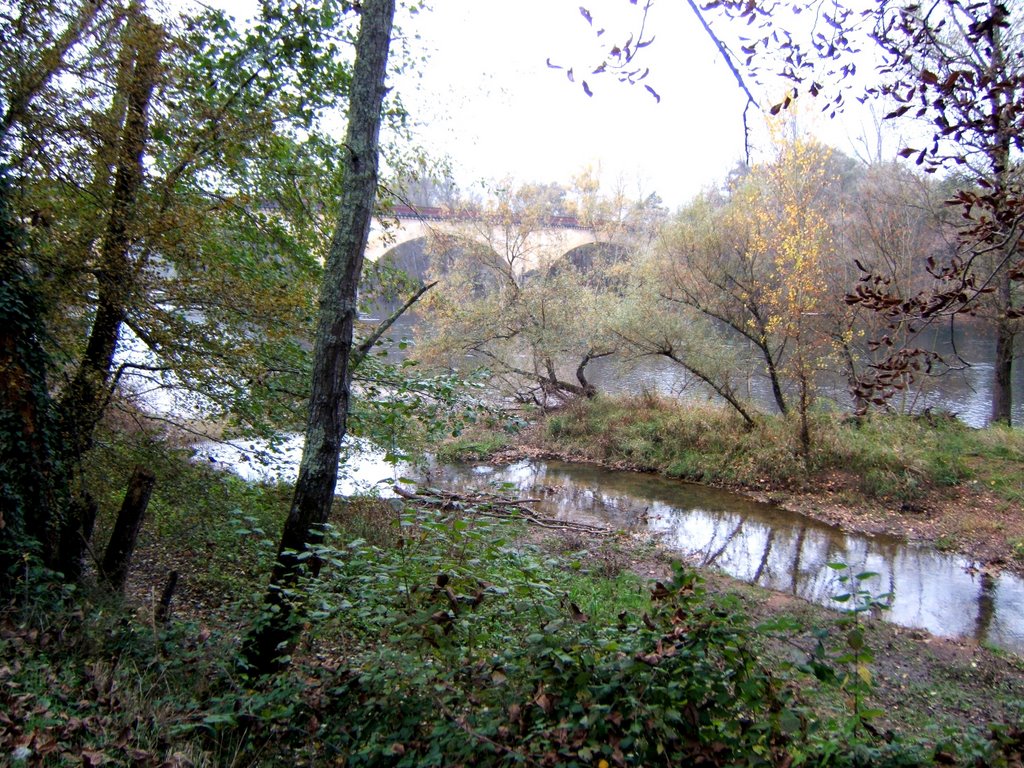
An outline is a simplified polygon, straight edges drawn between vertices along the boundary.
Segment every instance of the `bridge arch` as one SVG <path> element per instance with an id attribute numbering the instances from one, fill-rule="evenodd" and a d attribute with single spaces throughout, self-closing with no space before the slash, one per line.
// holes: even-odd
<path id="1" fill-rule="evenodd" d="M 605 266 L 625 261 L 629 254 L 629 249 L 624 245 L 595 239 L 589 242 L 582 243 L 571 248 L 563 254 L 559 260 L 559 264 L 569 263 L 581 272 L 590 272 L 597 266 Z"/>
<path id="2" fill-rule="evenodd" d="M 417 209 L 401 207 L 388 218 L 374 217 L 365 255 L 369 261 L 376 261 L 390 254 L 392 259 L 410 259 L 412 251 L 420 246 L 409 244 L 427 240 L 433 232 L 461 237 L 467 237 L 465 224 L 474 220 L 472 216 L 451 214 L 440 209 Z M 598 239 L 593 229 L 583 226 L 570 217 L 554 217 L 530 234 L 534 243 L 532 262 L 522 265 L 523 271 L 531 271 L 559 261 L 564 255 L 586 245 L 596 243 Z M 507 234 L 501 227 L 494 226 L 489 233 L 479 235 L 480 242 L 487 240 L 499 250 Z M 415 273 L 420 276 L 426 275 L 426 264 L 419 264 L 416 256 Z"/>
<path id="3" fill-rule="evenodd" d="M 430 270 L 431 262 L 429 251 L 429 238 L 425 236 L 411 237 L 393 245 L 385 252 L 379 255 L 374 261 L 379 264 L 386 264 L 391 267 L 402 270 L 412 278 L 420 280 L 425 280 Z"/>

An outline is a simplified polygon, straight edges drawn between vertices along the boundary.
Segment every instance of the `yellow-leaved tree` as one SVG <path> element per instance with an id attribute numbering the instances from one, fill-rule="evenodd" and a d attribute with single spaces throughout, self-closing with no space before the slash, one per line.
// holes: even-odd
<path id="1" fill-rule="evenodd" d="M 785 124 L 771 124 L 776 152 L 773 161 L 756 167 L 742 194 L 748 198 L 752 229 L 748 247 L 770 271 L 764 278 L 763 300 L 767 310 L 764 326 L 766 334 L 779 339 L 786 352 L 779 360 L 782 375 L 795 385 L 796 407 L 800 423 L 800 444 L 806 458 L 810 448 L 809 411 L 814 401 L 817 374 L 832 353 L 835 330 L 830 324 L 832 306 L 828 275 L 839 263 L 833 228 L 835 208 L 839 203 L 834 191 L 839 183 L 832 169 L 832 150 L 814 140 L 798 134 Z"/>
<path id="2" fill-rule="evenodd" d="M 818 373 L 851 336 L 853 317 L 842 300 L 848 282 L 849 264 L 839 254 L 837 228 L 841 222 L 843 187 L 840 170 L 844 161 L 826 147 L 798 133 L 792 123 L 770 125 L 773 153 L 766 162 L 738 169 L 724 189 L 705 192 L 663 229 L 660 241 L 634 275 L 633 295 L 643 308 L 641 316 L 623 315 L 616 331 L 635 354 L 664 356 L 687 369 L 735 409 L 748 425 L 753 423 L 756 411 L 748 401 L 759 377 L 766 378 L 770 394 L 764 393 L 782 415 L 794 413 L 799 417 L 801 451 L 806 458 L 810 448 L 809 412 L 813 404 Z"/>

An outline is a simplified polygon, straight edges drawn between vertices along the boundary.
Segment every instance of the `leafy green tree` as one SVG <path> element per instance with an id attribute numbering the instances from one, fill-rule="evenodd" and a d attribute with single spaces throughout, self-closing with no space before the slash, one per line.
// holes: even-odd
<path id="1" fill-rule="evenodd" d="M 757 190 L 749 177 L 726 199 L 712 192 L 699 198 L 666 228 L 663 240 L 650 268 L 658 296 L 670 312 L 673 305 L 691 310 L 750 344 L 762 360 L 776 406 L 784 415 L 788 410 L 780 369 L 785 343 L 770 333 L 770 311 L 766 289 L 766 279 L 770 273 L 769 254 L 752 246 L 753 224 L 748 206 L 756 204 Z M 730 392 L 735 398 L 735 384 L 721 380 L 712 387 Z"/>
<path id="2" fill-rule="evenodd" d="M 351 68 L 344 54 L 352 39 L 356 6 L 337 2 L 298 10 L 286 4 L 263 2 L 260 16 L 243 31 L 218 11 L 203 9 L 151 16 L 142 2 L 56 3 L 24 0 L 6 4 L 0 30 L 13 45 L 0 54 L 0 92 L 4 96 L 2 154 L 11 171 L 13 216 L 29 225 L 26 270 L 37 278 L 45 340 L 53 363 L 50 373 L 62 437 L 57 464 L 69 472 L 77 501 L 61 523 L 69 542 L 80 541 L 91 507 L 76 469 L 104 412 L 135 385 L 192 393 L 193 414 L 264 432 L 283 427 L 307 391 L 308 354 L 300 341 L 312 335 L 314 287 L 321 271 L 320 200 L 336 195 L 341 186 L 342 147 L 323 130 L 322 117 L 347 98 Z M 53 556 L 46 564 L 73 575 L 75 554 L 71 551 Z"/>
<path id="3" fill-rule="evenodd" d="M 756 411 L 742 394 L 747 365 L 739 348 L 723 339 L 713 320 L 695 308 L 666 298 L 660 287 L 662 265 L 654 257 L 643 260 L 610 320 L 611 330 L 620 341 L 620 349 L 627 358 L 660 356 L 682 367 L 732 407 L 748 426 L 755 423 Z"/>

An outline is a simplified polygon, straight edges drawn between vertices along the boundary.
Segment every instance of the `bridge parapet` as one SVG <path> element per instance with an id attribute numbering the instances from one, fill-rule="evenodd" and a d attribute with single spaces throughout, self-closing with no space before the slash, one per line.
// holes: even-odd
<path id="1" fill-rule="evenodd" d="M 401 204 L 392 206 L 384 218 L 397 219 L 401 221 L 413 220 L 459 222 L 474 222 L 483 221 L 487 218 L 478 210 L 467 208 L 452 209 L 447 207 L 427 206 L 416 206 Z M 579 221 L 578 217 L 566 215 L 553 215 L 540 218 L 539 223 L 544 229 L 556 229 L 591 230 L 595 228 Z M 513 216 L 511 223 L 517 224 L 522 223 L 522 219 Z"/>

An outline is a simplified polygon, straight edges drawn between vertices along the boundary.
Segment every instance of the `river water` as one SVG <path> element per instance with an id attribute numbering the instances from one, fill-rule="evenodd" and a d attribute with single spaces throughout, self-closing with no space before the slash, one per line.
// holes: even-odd
<path id="1" fill-rule="evenodd" d="M 849 534 L 831 526 L 725 491 L 648 474 L 559 462 L 523 461 L 507 465 L 436 465 L 423 472 L 385 462 L 383 454 L 366 445 L 351 444 L 339 476 L 339 493 L 370 492 L 391 495 L 391 486 L 403 476 L 451 490 L 490 490 L 543 500 L 531 507 L 557 518 L 598 522 L 622 529 L 646 529 L 687 560 L 703 567 L 715 567 L 734 577 L 830 607 L 840 607 L 832 598 L 842 590 L 829 563 L 845 563 L 855 572 L 871 571 L 879 575 L 862 583 L 872 594 L 893 593 L 883 619 L 945 637 L 970 638 L 1024 654 L 1024 581 L 1011 574 L 992 574 L 981 571 L 968 559 L 890 537 Z M 197 459 L 215 462 L 252 480 L 293 480 L 301 450 L 301 439 L 293 436 L 275 458 L 262 454 L 257 443 L 198 446 Z"/>
<path id="2" fill-rule="evenodd" d="M 960 323 L 951 331 L 948 326 L 924 330 L 914 341 L 915 346 L 938 353 L 946 359 L 948 367 L 936 366 L 935 375 L 922 378 L 913 389 L 891 400 L 892 406 L 902 412 L 920 412 L 926 408 L 952 413 L 971 427 L 984 427 L 990 419 L 995 338 L 979 328 Z M 629 395 L 652 392 L 682 399 L 705 400 L 722 403 L 710 390 L 677 364 L 661 356 L 633 358 L 618 356 L 593 360 L 587 368 L 587 377 L 601 393 Z M 737 388 L 738 394 L 765 412 L 775 412 L 776 407 L 767 376 L 758 374 L 758 358 L 748 351 L 749 361 L 742 366 L 753 372 Z M 851 402 L 846 381 L 840 376 L 822 372 L 818 382 L 818 399 L 821 406 L 849 410 Z M 1024 362 L 1017 362 L 1013 372 L 1013 424 L 1024 425 Z M 423 321 L 413 311 L 399 319 L 391 331 L 394 338 L 414 338 Z M 393 351 L 397 358 L 404 356 L 405 352 Z"/>
<path id="3" fill-rule="evenodd" d="M 914 342 L 919 346 L 941 354 L 951 365 L 937 371 L 935 376 L 922 378 L 913 389 L 892 400 L 892 406 L 904 412 L 920 412 L 926 408 L 953 413 L 969 426 L 984 427 L 990 419 L 994 348 L 994 339 L 972 328 L 960 324 L 952 333 L 947 329 L 926 331 Z M 708 391 L 682 368 L 664 357 L 646 357 L 635 360 L 600 359 L 591 363 L 588 374 L 599 391 L 616 394 L 634 394 L 645 391 L 686 398 L 709 399 Z M 754 374 L 748 377 L 739 389 L 739 394 L 766 412 L 775 412 L 775 404 L 767 376 Z M 818 380 L 819 401 L 844 410 L 852 408 L 846 382 L 839 377 L 823 373 Z M 1024 424 L 1024 363 L 1013 366 L 1013 424 Z"/>
<path id="4" fill-rule="evenodd" d="M 879 574 L 861 584 L 873 594 L 893 593 L 882 618 L 902 626 L 923 629 L 940 636 L 973 639 L 1024 654 L 1024 581 L 1011 574 L 996 575 L 982 572 L 968 559 L 890 537 L 849 534 L 838 529 L 732 493 L 652 475 L 558 462 L 523 461 L 509 465 L 457 465 L 434 468 L 430 481 L 442 487 L 487 489 L 502 485 L 525 497 L 544 499 L 539 508 L 559 518 L 598 521 L 619 528 L 642 527 L 658 535 L 667 546 L 699 565 L 718 568 L 734 577 L 826 606 L 840 607 L 832 598 L 843 590 L 830 563 L 845 563 L 856 573 L 868 571 Z"/>
<path id="5" fill-rule="evenodd" d="M 426 480 L 445 488 L 492 488 L 496 483 L 526 497 L 543 497 L 542 510 L 559 518 L 590 519 L 623 528 L 643 527 L 658 535 L 667 546 L 699 565 L 718 568 L 734 577 L 827 606 L 839 607 L 832 598 L 843 590 L 830 563 L 845 563 L 855 572 L 871 571 L 880 575 L 862 583 L 872 594 L 893 593 L 882 618 L 903 626 L 923 629 L 940 636 L 970 638 L 1024 654 L 1024 581 L 1010 574 L 987 574 L 966 558 L 888 537 L 856 535 L 724 491 L 647 474 L 607 470 L 593 466 L 531 461 L 504 466 L 477 465 L 431 467 Z M 982 336 L 960 328 L 956 336 L 937 334 L 930 340 L 935 350 L 947 354 L 954 348 L 971 366 L 928 381 L 903 406 L 915 409 L 929 407 L 953 412 L 971 426 L 984 426 L 989 413 L 992 343 Z M 602 391 L 628 393 L 651 391 L 682 397 L 708 397 L 678 366 L 662 358 L 647 358 L 622 364 L 599 359 L 592 368 L 592 379 Z M 258 444 L 202 447 L 200 454 L 253 480 L 294 479 L 302 442 L 296 437 L 288 439 L 276 458 L 264 456 Z M 416 476 L 410 468 L 391 466 L 370 446 L 353 444 L 341 466 L 338 493 L 375 491 L 390 496 L 390 488 L 399 476 Z M 1014 381 L 1015 423 L 1024 423 L 1024 366 L 1018 365 Z M 770 411 L 771 396 L 764 377 L 750 377 L 749 396 Z M 845 407 L 843 385 L 823 383 L 822 391 L 840 407 Z M 411 336 L 413 319 L 404 317 L 394 336 Z"/>

